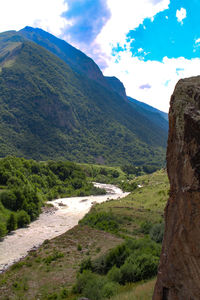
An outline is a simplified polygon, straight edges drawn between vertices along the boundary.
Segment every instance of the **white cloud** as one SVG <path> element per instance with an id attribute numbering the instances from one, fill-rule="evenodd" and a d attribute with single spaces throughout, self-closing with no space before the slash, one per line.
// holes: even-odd
<path id="1" fill-rule="evenodd" d="M 124 83 L 128 95 L 136 99 L 147 103 L 157 108 L 167 112 L 169 107 L 169 103 L 170 97 L 173 92 L 175 85 L 180 78 L 182 78 L 199 75 L 200 65 L 200 59 L 196 58 L 197 59 L 188 60 L 182 57 L 175 59 L 170 59 L 165 57 L 162 62 L 154 61 L 142 61 L 136 57 L 132 57 L 130 52 L 120 52 L 120 59 L 118 63 L 114 63 L 114 58 L 104 73 L 109 76 L 114 74 Z M 145 86 L 150 88 L 140 88 Z"/>
<path id="2" fill-rule="evenodd" d="M 183 24 L 183 20 L 186 18 L 187 14 L 187 12 L 185 8 L 181 8 L 181 9 L 176 11 L 176 15 L 178 22 L 181 22 L 179 23 Z"/>
<path id="3" fill-rule="evenodd" d="M 11 30 L 18 30 L 28 25 L 28 26 L 39 27 L 52 33 L 53 34 L 57 35 L 61 34 L 61 30 L 65 27 L 67 23 L 66 19 L 61 16 L 63 12 L 67 10 L 67 6 L 64 0 L 33 0 L 35 1 L 27 0 L 19 0 L 15 1 L 11 0 L 0 0 L 0 32 Z"/>
<path id="4" fill-rule="evenodd" d="M 200 38 L 199 38 L 195 40 L 195 44 L 199 44 L 200 42 Z"/>
<path id="5" fill-rule="evenodd" d="M 96 41 L 101 47 L 103 52 L 110 55 L 112 47 L 117 45 L 118 42 L 121 46 L 122 45 L 126 44 L 126 36 L 129 31 L 134 29 L 141 25 L 146 17 L 151 19 L 159 12 L 164 10 L 168 8 L 170 0 L 162 0 L 158 1 L 152 0 L 142 0 L 138 1 L 134 0 L 125 0 L 121 1 L 111 0 L 107 0 L 108 6 L 111 12 L 111 17 L 110 19 L 103 28 L 101 32 L 97 37 Z"/>
<path id="6" fill-rule="evenodd" d="M 176 79 L 172 83 L 172 79 L 166 86 L 166 81 L 169 80 L 169 74 L 172 74 L 168 67 L 175 68 L 168 63 L 162 63 L 154 61 L 144 62 L 141 58 L 133 57 L 130 51 L 130 42 L 126 42 L 126 36 L 129 31 L 133 30 L 143 23 L 145 18 L 150 18 L 152 21 L 156 14 L 169 8 L 170 0 L 139 0 L 141 1 L 129 0 L 118 1 L 114 0 L 108 0 L 108 5 L 111 11 L 111 17 L 97 38 L 95 42 L 105 54 L 107 65 L 103 74 L 111 76 L 115 75 L 124 83 L 128 95 L 139 100 L 149 103 L 151 105 L 166 111 L 168 110 L 169 97 L 173 89 L 173 85 Z M 123 46 L 126 45 L 126 51 L 119 53 L 119 56 L 111 57 L 112 49 L 117 45 Z M 142 53 L 142 49 L 139 48 L 137 52 Z M 173 75 L 177 77 L 175 69 Z M 140 88 L 148 86 L 150 88 Z"/>

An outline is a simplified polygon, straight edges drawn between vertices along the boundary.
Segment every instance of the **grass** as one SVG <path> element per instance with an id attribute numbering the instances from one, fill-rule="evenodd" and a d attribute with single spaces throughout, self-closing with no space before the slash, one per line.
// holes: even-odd
<path id="1" fill-rule="evenodd" d="M 8 271 L 3 274 L 0 274 L 0 299 L 7 299 L 6 297 L 10 297 L 9 299 L 18 299 L 22 300 L 29 299 L 48 299 L 48 295 L 55 293 L 59 295 L 64 288 L 70 290 L 76 278 L 76 274 L 80 267 L 81 261 L 87 257 L 96 258 L 122 242 L 123 240 L 105 232 L 96 230 L 85 226 L 77 226 L 64 234 L 54 239 L 45 241 L 41 247 L 35 251 L 31 251 L 28 256 L 12 266 Z"/>
<path id="2" fill-rule="evenodd" d="M 119 294 L 113 297 L 109 299 L 112 300 L 151 300 L 153 295 L 153 292 L 155 284 L 156 279 L 153 279 L 144 283 L 140 283 L 136 284 L 128 285 L 122 289 L 122 291 L 118 293 Z"/>
<path id="3" fill-rule="evenodd" d="M 165 170 L 160 170 L 150 175 L 146 175 L 138 177 L 134 180 L 138 185 L 143 186 L 137 189 L 125 198 L 118 200 L 113 200 L 105 202 L 104 203 L 95 205 L 90 211 L 82 220 L 80 223 L 85 224 L 90 224 L 89 220 L 97 215 L 102 214 L 110 215 L 117 220 L 118 226 L 118 234 L 121 236 L 143 236 L 140 230 L 143 223 L 147 221 L 152 224 L 161 223 L 163 220 L 163 213 L 166 202 L 168 197 L 168 193 L 169 185 L 167 176 Z M 99 224 L 97 223 L 96 227 L 100 228 Z"/>

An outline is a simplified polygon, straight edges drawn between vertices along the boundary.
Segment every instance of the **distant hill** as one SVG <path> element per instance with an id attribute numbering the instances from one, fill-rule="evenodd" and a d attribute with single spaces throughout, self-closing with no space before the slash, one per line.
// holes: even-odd
<path id="1" fill-rule="evenodd" d="M 56 159 L 63 159 L 74 160 L 78 162 L 93 162 L 109 164 L 124 164 L 129 163 L 137 165 L 152 164 L 158 166 L 163 165 L 165 160 L 165 151 L 167 135 L 167 131 L 159 125 L 152 121 L 137 109 L 131 105 L 113 89 L 94 62 L 80 51 L 69 45 L 73 52 L 69 56 L 62 50 L 71 62 L 66 64 L 66 60 L 50 51 L 27 38 L 23 31 L 18 32 L 12 31 L 0 34 L 0 139 L 1 143 L 0 152 L 1 157 L 11 154 L 39 160 Z M 42 30 L 29 29 L 34 39 L 43 41 L 41 36 Z M 49 35 L 49 42 L 52 48 L 54 39 L 56 39 L 55 49 L 59 52 L 58 39 Z M 75 61 L 72 68 L 72 56 L 75 60 L 74 51 L 77 52 L 79 62 Z M 90 65 L 84 74 L 80 69 L 84 70 L 84 64 L 87 60 Z M 46 37 L 45 44 L 48 45 L 48 33 L 43 33 Z M 97 76 L 92 78 L 92 70 L 96 70 Z M 102 84 L 103 80 L 107 84 Z M 78 69 L 77 65 L 82 66 Z"/>

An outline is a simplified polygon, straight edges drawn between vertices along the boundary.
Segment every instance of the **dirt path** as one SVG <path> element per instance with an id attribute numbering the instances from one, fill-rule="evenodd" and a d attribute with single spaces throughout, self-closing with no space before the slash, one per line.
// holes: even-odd
<path id="1" fill-rule="evenodd" d="M 23 257 L 26 256 L 28 251 L 35 247 L 37 247 L 47 239 L 51 239 L 65 232 L 78 224 L 78 222 L 90 209 L 94 202 L 100 203 L 110 199 L 116 199 L 124 197 L 129 193 L 123 193 L 122 190 L 115 186 L 107 184 L 94 183 L 95 185 L 106 189 L 107 193 L 106 195 L 98 196 L 76 197 L 59 199 L 49 202 L 54 205 L 52 208 L 43 212 L 37 220 L 33 222 L 26 228 L 19 229 L 13 232 L 13 234 L 5 237 L 3 241 L 0 242 L 0 273 L 9 266 Z"/>

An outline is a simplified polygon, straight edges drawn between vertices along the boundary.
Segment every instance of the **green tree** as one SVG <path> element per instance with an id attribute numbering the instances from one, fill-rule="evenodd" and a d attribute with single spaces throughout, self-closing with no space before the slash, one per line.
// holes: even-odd
<path id="1" fill-rule="evenodd" d="M 1 238 L 6 235 L 7 231 L 5 224 L 1 223 L 0 224 L 0 238 Z"/>
<path id="2" fill-rule="evenodd" d="M 22 210 L 20 211 L 19 212 L 17 216 L 17 223 L 19 228 L 22 227 L 23 227 L 27 226 L 30 222 L 30 217 L 26 211 Z"/>
<path id="3" fill-rule="evenodd" d="M 17 229 L 17 219 L 15 214 L 13 213 L 11 213 L 9 218 L 8 219 L 7 224 L 7 228 L 8 232 L 10 232 Z"/>

